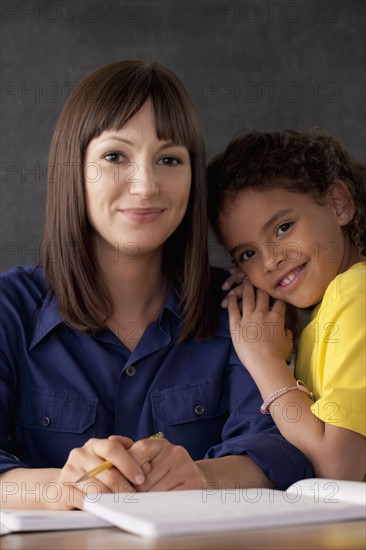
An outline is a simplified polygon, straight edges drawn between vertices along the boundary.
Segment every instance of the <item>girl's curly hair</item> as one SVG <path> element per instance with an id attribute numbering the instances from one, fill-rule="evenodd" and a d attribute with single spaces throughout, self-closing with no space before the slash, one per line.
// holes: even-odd
<path id="1" fill-rule="evenodd" d="M 339 140 L 316 130 L 303 133 L 292 130 L 274 132 L 252 131 L 237 137 L 230 142 L 224 152 L 216 156 L 208 165 L 209 214 L 211 223 L 218 236 L 222 241 L 218 224 L 218 217 L 227 199 L 234 198 L 240 191 L 254 187 L 258 189 L 283 188 L 293 192 L 309 194 L 319 201 L 323 199 L 332 183 L 339 180 L 343 181 L 349 190 L 355 204 L 355 213 L 351 222 L 346 226 L 349 236 L 361 254 L 366 256 L 366 166 L 351 157 Z"/>

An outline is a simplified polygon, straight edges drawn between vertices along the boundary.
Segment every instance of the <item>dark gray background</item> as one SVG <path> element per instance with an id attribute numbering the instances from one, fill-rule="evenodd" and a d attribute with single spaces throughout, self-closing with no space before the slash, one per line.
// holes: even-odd
<path id="1" fill-rule="evenodd" d="M 39 260 L 46 184 L 45 179 L 48 147 L 55 121 L 71 89 L 95 67 L 117 60 L 131 58 L 157 60 L 172 69 L 185 83 L 201 115 L 206 135 L 208 159 L 218 152 L 235 133 L 248 128 L 268 129 L 285 128 L 306 129 L 317 126 L 340 137 L 358 160 L 365 160 L 365 2 L 356 0 L 314 1 L 310 0 L 196 1 L 155 0 L 149 1 L 3 1 L 1 5 L 2 40 L 1 137 L 1 271 L 15 265 L 34 263 Z M 227 261 L 223 252 L 213 240 L 210 245 L 211 263 L 222 265 Z"/>

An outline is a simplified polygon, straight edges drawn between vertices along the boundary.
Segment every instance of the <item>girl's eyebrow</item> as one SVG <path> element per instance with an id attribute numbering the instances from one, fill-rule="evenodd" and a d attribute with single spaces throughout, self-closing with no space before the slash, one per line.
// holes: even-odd
<path id="1" fill-rule="evenodd" d="M 231 256 L 234 256 L 236 252 L 240 249 L 242 249 L 245 245 L 245 243 L 240 243 L 228 251 Z"/>
<path id="2" fill-rule="evenodd" d="M 267 230 L 280 219 L 285 215 L 286 215 L 292 212 L 292 208 L 287 208 L 289 209 L 284 209 L 277 212 L 267 221 L 264 224 L 260 231 L 262 233 L 263 233 Z M 230 256 L 234 256 L 236 252 L 240 249 L 244 248 L 247 244 L 243 242 L 239 242 L 236 246 L 229 250 Z"/>
<path id="3" fill-rule="evenodd" d="M 284 209 L 279 211 L 272 216 L 263 226 L 261 230 L 261 234 L 267 230 L 283 216 L 288 214 L 288 213 L 292 212 L 292 208 L 287 208 L 289 209 Z"/>

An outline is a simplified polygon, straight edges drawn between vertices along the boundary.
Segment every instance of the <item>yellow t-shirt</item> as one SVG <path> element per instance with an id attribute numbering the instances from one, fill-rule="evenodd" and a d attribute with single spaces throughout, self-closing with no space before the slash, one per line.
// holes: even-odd
<path id="1" fill-rule="evenodd" d="M 366 262 L 359 262 L 333 280 L 328 287 L 320 304 L 314 309 L 310 321 L 301 334 L 295 372 L 297 378 L 303 381 L 314 394 L 315 401 L 311 407 L 313 414 L 325 422 L 348 429 L 366 436 L 366 284 Z"/>

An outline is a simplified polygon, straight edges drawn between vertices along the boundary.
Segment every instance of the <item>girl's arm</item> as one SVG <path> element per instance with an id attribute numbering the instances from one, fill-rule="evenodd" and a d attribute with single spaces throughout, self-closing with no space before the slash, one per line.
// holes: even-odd
<path id="1" fill-rule="evenodd" d="M 243 282 L 243 314 L 238 308 L 236 293 L 228 294 L 228 305 L 230 321 L 230 327 L 233 343 L 239 358 L 248 370 L 256 383 L 264 400 L 280 389 L 296 387 L 296 380 L 289 370 L 285 360 L 292 348 L 291 336 L 284 328 L 285 304 L 277 300 L 270 310 L 268 294 L 260 290 L 255 293 L 254 287 L 247 281 Z M 311 399 L 307 394 L 296 389 L 288 392 L 274 400 L 269 407 L 269 411 L 283 436 L 291 443 L 299 448 L 313 464 L 315 476 L 328 478 L 361 480 L 365 474 L 366 454 L 365 438 L 361 434 L 323 422 L 310 411 Z"/>

